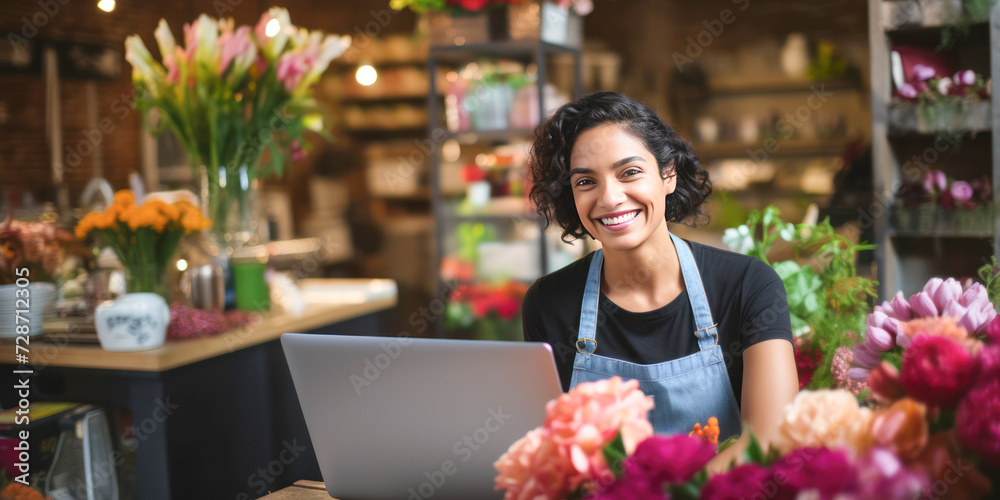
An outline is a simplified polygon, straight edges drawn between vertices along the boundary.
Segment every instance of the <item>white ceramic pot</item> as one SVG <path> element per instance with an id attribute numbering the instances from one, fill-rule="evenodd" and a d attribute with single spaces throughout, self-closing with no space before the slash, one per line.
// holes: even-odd
<path id="1" fill-rule="evenodd" d="M 124 295 L 113 301 L 103 303 L 95 309 L 95 322 L 99 340 L 103 349 L 110 351 L 135 351 L 155 348 L 164 344 L 170 319 L 170 310 L 162 296 L 154 293 L 132 293 Z"/>
<path id="2" fill-rule="evenodd" d="M 0 285 L 0 325 L 0 338 L 12 338 L 18 335 L 15 326 L 28 325 L 28 336 L 42 335 L 43 331 L 43 315 L 46 308 L 55 302 L 56 296 L 56 288 L 54 284 L 45 282 L 33 283 L 23 287 L 16 284 Z"/>

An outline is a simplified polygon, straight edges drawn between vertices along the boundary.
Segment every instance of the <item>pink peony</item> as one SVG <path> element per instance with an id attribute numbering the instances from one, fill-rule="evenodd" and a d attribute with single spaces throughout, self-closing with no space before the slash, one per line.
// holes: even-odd
<path id="1" fill-rule="evenodd" d="M 908 99 L 914 99 L 919 95 L 916 89 L 911 83 L 905 83 L 898 88 L 898 94 L 902 97 Z"/>
<path id="2" fill-rule="evenodd" d="M 950 191 L 954 199 L 959 202 L 963 202 L 970 199 L 973 195 L 973 190 L 971 186 L 968 182 L 959 180 L 952 183 L 950 187 Z"/>
<path id="3" fill-rule="evenodd" d="M 954 408 L 968 389 L 971 382 L 975 367 L 971 357 L 963 346 L 948 338 L 932 335 L 917 335 L 904 355 L 900 375 L 900 382 L 911 397 L 932 406 L 946 408 Z"/>
<path id="4" fill-rule="evenodd" d="M 761 496 L 765 493 L 766 484 L 771 478 L 771 472 L 757 464 L 750 463 L 738 466 L 726 473 L 713 476 L 703 486 L 701 492 L 701 498 L 705 500 L 739 500 Z"/>
<path id="5" fill-rule="evenodd" d="M 633 477 L 624 478 L 613 483 L 606 490 L 597 492 L 595 495 L 586 498 L 592 500 L 667 500 L 671 497 L 664 493 L 663 489 L 648 477 L 641 475 L 637 475 Z"/>
<path id="6" fill-rule="evenodd" d="M 796 494 L 811 491 L 818 493 L 817 498 L 828 499 L 839 493 L 853 491 L 857 485 L 858 473 L 844 449 L 832 450 L 825 448 L 800 448 L 786 455 L 773 465 L 772 471 L 778 486 L 777 498 L 796 498 Z"/>
<path id="7" fill-rule="evenodd" d="M 973 388 L 959 406 L 956 418 L 956 427 L 959 438 L 966 446 L 984 460 L 994 465 L 1000 466 L 1000 380 L 992 379 Z"/>
<path id="8" fill-rule="evenodd" d="M 647 416 L 653 405 L 653 400 L 639 389 L 639 381 L 614 378 L 579 384 L 570 391 L 547 403 L 544 423 L 512 446 L 494 465 L 499 472 L 496 481 L 496 489 L 507 489 L 506 498 L 533 498 L 538 495 L 561 498 L 583 486 L 613 477 L 603 457 L 603 448 L 620 433 L 627 453 L 631 456 L 639 443 L 654 434 Z"/>
<path id="9" fill-rule="evenodd" d="M 965 70 L 957 72 L 952 79 L 958 84 L 968 86 L 972 85 L 976 83 L 976 76 L 974 71 L 970 70 Z"/>
<path id="10" fill-rule="evenodd" d="M 654 436 L 645 440 L 637 446 L 634 454 L 626 459 L 626 476 L 638 474 L 647 477 L 655 484 L 682 484 L 691 480 L 716 454 L 715 445 L 695 436 L 673 435 L 675 436 Z"/>
<path id="11" fill-rule="evenodd" d="M 912 67 L 913 75 L 916 79 L 920 81 L 924 81 L 933 78 L 938 75 L 936 73 L 935 68 L 922 64 L 917 63 Z"/>
<path id="12" fill-rule="evenodd" d="M 981 349 L 976 355 L 976 385 L 980 385 L 991 380 L 1000 380 L 1000 345 L 989 345 Z"/>

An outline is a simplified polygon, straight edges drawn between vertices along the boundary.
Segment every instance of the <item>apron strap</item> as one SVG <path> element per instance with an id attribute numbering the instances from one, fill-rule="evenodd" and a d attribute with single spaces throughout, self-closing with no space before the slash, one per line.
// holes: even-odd
<path id="1" fill-rule="evenodd" d="M 694 316 L 697 329 L 695 333 L 698 340 L 700 350 L 707 350 L 713 348 L 718 342 L 717 325 L 713 320 L 706 294 L 692 253 L 686 242 L 674 234 L 670 233 L 678 256 L 685 285 Z"/>
<path id="2" fill-rule="evenodd" d="M 577 351 L 581 353 L 593 353 L 596 349 L 596 331 L 597 313 L 600 294 L 600 284 L 603 259 L 603 249 L 598 249 L 592 258 L 584 291 L 577 342 L 576 343 Z"/>

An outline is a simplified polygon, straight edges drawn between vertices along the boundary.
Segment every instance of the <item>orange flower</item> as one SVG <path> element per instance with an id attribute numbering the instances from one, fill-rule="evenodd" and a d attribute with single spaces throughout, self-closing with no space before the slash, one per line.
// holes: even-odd
<path id="1" fill-rule="evenodd" d="M 870 433 L 872 414 L 871 410 L 859 407 L 857 399 L 852 393 L 841 389 L 835 390 L 824 389 L 820 390 L 800 392 L 786 409 L 773 445 L 784 454 L 799 448 L 810 447 L 844 447 L 859 454 L 867 450 L 871 439 Z"/>
<path id="2" fill-rule="evenodd" d="M 945 337 L 960 343 L 969 336 L 966 329 L 957 325 L 956 319 L 951 317 L 928 317 L 926 318 L 920 318 L 901 323 L 901 332 L 912 339 L 919 333 Z"/>
<path id="3" fill-rule="evenodd" d="M 703 428 L 700 423 L 695 423 L 694 427 L 689 436 L 695 435 L 710 443 L 718 445 L 718 439 L 720 432 L 717 418 L 713 416 L 709 418 L 705 427 Z"/>
<path id="4" fill-rule="evenodd" d="M 117 191 L 114 195 L 113 203 L 121 206 L 126 207 L 135 205 L 135 199 L 134 195 L 131 190 L 125 189 Z"/>
<path id="5" fill-rule="evenodd" d="M 17 482 L 10 482 L 0 493 L 0 500 L 46 500 L 46 498 L 40 493 L 32 488 Z"/>
<path id="6" fill-rule="evenodd" d="M 919 456 L 927 444 L 929 432 L 929 428 L 926 416 L 927 408 L 922 404 L 907 397 L 896 402 L 887 409 L 876 411 L 872 424 L 871 432 L 874 443 L 890 449 L 905 461 Z"/>

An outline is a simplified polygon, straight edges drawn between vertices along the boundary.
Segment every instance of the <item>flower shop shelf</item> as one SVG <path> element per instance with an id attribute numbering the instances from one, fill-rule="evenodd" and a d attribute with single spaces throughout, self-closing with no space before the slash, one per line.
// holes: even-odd
<path id="1" fill-rule="evenodd" d="M 894 103 L 888 107 L 888 135 L 895 136 L 914 134 L 922 134 L 931 135 L 944 132 L 959 133 L 970 132 L 975 133 L 988 131 L 992 129 L 992 101 L 987 100 L 974 102 L 957 102 L 935 105 L 916 105 L 908 103 Z"/>
<path id="2" fill-rule="evenodd" d="M 832 90 L 861 90 L 861 85 L 856 79 L 842 78 L 827 80 L 792 79 L 782 76 L 774 76 L 772 77 L 744 78 L 716 78 L 709 81 L 710 92 L 715 96 L 779 93 L 806 92 L 811 92 L 815 89 Z"/>
<path id="3" fill-rule="evenodd" d="M 898 206 L 893 208 L 890 217 L 889 231 L 892 236 L 903 237 L 945 237 L 990 238 L 994 235 L 992 210 L 986 206 L 970 210 L 957 209 L 949 210 L 926 206 L 910 210 Z"/>
<path id="4" fill-rule="evenodd" d="M 777 140 L 774 144 L 767 142 L 756 143 L 726 142 L 709 143 L 705 142 L 693 144 L 694 149 L 698 154 L 701 160 L 736 158 L 750 158 L 754 155 L 764 155 L 769 158 L 776 157 L 812 157 L 839 156 L 843 152 L 845 145 L 843 141 L 797 141 L 791 140 L 785 141 Z"/>
<path id="5" fill-rule="evenodd" d="M 527 139 L 531 137 L 534 131 L 533 129 L 502 129 L 500 130 L 471 130 L 454 132 L 450 132 L 445 135 L 445 139 L 454 139 L 463 144 L 506 142 Z"/>
<path id="6" fill-rule="evenodd" d="M 441 62 L 451 62 L 456 63 L 467 62 L 477 57 L 502 57 L 516 59 L 529 59 L 537 56 L 540 52 L 549 53 L 575 53 L 578 49 L 539 40 L 507 40 L 503 41 L 477 44 L 469 44 L 458 46 L 434 46 L 430 48 L 430 55 Z"/>

